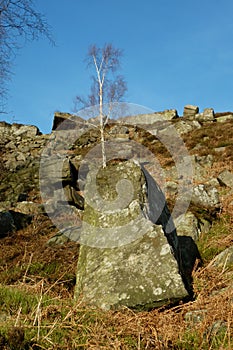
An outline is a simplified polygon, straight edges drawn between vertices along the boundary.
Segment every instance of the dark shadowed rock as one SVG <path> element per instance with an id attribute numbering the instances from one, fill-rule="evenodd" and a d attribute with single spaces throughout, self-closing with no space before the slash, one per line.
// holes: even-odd
<path id="1" fill-rule="evenodd" d="M 22 229 L 26 227 L 30 224 L 32 220 L 32 216 L 31 215 L 18 212 L 11 210 L 9 211 L 13 219 L 14 223 L 15 229 L 18 230 Z"/>
<path id="2" fill-rule="evenodd" d="M 193 237 L 187 236 L 178 236 L 179 245 L 182 263 L 183 274 L 184 278 L 183 279 L 185 283 L 187 290 L 189 290 L 190 294 L 192 294 L 192 281 L 193 283 L 192 274 L 193 270 L 195 266 L 196 263 L 199 268 L 202 264 L 202 259 L 200 253 L 196 244 L 192 238 Z"/>
<path id="3" fill-rule="evenodd" d="M 65 130 L 74 129 L 76 126 L 77 128 L 77 122 L 79 121 L 82 125 L 85 121 L 83 119 L 75 115 L 69 113 L 55 112 L 54 117 L 52 128 L 52 130 L 56 130 L 59 126 L 59 130 Z M 75 117 L 75 122 L 74 120 Z"/>
<path id="4" fill-rule="evenodd" d="M 13 217 L 9 211 L 3 211 L 1 212 L 0 213 L 0 238 L 1 238 L 11 233 L 15 230 L 14 220 Z"/>
<path id="5" fill-rule="evenodd" d="M 72 205 L 78 208 L 79 209 L 83 210 L 84 208 L 84 198 L 80 195 L 78 191 L 77 191 L 72 187 L 69 185 L 68 185 L 64 187 L 64 190 L 67 202 L 68 202 L 68 204 Z"/>

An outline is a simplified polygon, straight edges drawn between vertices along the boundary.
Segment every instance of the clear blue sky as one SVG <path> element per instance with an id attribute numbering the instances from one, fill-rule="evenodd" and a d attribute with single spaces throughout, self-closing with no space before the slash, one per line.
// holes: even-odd
<path id="1" fill-rule="evenodd" d="M 10 97 L 8 103 L 9 115 L 0 116 L 9 122 L 15 121 L 21 123 L 37 125 L 43 133 L 50 132 L 54 111 L 72 112 L 74 98 L 76 94 L 84 95 L 88 93 L 90 84 L 90 74 L 86 69 L 84 61 L 89 45 L 95 43 L 100 46 L 107 42 L 112 42 L 114 46 L 123 49 L 124 53 L 121 72 L 128 84 L 127 102 L 143 105 L 155 111 L 174 108 L 182 115 L 184 104 L 197 104 L 201 111 L 208 107 L 213 107 L 215 111 L 233 111 L 233 19 L 233 0 L 227 0 L 120 0 L 35 0 L 36 8 L 43 13 L 52 27 L 56 46 L 51 46 L 44 38 L 37 42 L 27 43 L 18 53 L 13 66 L 14 75 L 9 87 Z"/>

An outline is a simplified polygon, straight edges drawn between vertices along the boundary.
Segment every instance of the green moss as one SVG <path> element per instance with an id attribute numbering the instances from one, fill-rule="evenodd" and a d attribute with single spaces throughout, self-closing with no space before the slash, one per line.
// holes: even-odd
<path id="1" fill-rule="evenodd" d="M 53 261 L 48 263 L 42 262 L 35 262 L 31 264 L 28 272 L 29 274 L 36 275 L 36 274 L 41 276 L 42 278 L 43 276 L 45 277 L 49 275 L 51 275 L 50 276 L 54 274 L 59 273 L 60 267 L 61 267 L 59 263 L 55 261 Z"/>
<path id="2" fill-rule="evenodd" d="M 141 186 L 145 180 L 139 167 L 134 162 L 128 162 L 126 167 L 123 161 L 122 163 L 118 163 L 108 164 L 106 168 L 101 168 L 98 173 L 96 179 L 89 178 L 89 183 L 91 184 L 96 180 L 96 191 L 98 192 L 99 198 L 97 201 L 98 210 L 87 203 L 85 205 L 83 220 L 94 227 L 112 227 L 123 226 L 137 218 L 141 211 L 140 204 L 143 201 L 136 196 L 142 195 Z M 105 203 L 109 201 L 109 206 L 113 202 L 117 200 L 118 195 L 117 186 L 122 179 L 130 182 L 131 186 L 129 189 L 130 202 L 128 202 L 127 191 L 126 192 L 125 202 L 128 204 L 120 210 L 115 210 L 108 212 L 103 210 L 101 200 Z M 125 193 L 121 194 L 121 200 Z"/>
<path id="3" fill-rule="evenodd" d="M 177 350 L 191 350 L 198 349 L 207 350 L 211 349 L 215 350 L 224 349 L 229 349 L 229 338 L 227 334 L 227 329 L 223 327 L 221 328 L 216 332 L 212 332 L 211 327 L 210 327 L 208 331 L 207 331 L 203 334 L 199 334 L 199 333 L 198 329 L 194 330 L 193 331 L 189 329 L 183 334 L 181 339 L 178 340 L 176 344 L 173 344 L 173 348 Z"/>
<path id="4" fill-rule="evenodd" d="M 200 238 L 198 242 L 198 247 L 200 252 L 203 259 L 207 262 L 211 261 L 216 255 L 220 253 L 228 247 L 226 242 L 229 240 L 224 240 L 224 238 L 226 238 L 231 235 L 231 233 L 229 227 L 229 221 L 226 217 L 222 216 L 219 219 L 214 221 L 211 228 L 208 232 L 203 234 Z"/>
<path id="5" fill-rule="evenodd" d="M 38 301 L 35 295 L 28 294 L 26 291 L 22 291 L 16 288 L 12 287 L 4 286 L 0 286 L 0 302 L 1 310 L 2 310 L 13 313 L 17 312 L 20 308 L 23 314 L 26 314 L 30 312 L 35 308 L 38 303 Z"/>

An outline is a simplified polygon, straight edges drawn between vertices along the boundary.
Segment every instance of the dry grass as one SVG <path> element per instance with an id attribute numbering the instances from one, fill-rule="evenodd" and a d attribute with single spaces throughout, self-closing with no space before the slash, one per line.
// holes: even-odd
<path id="1" fill-rule="evenodd" d="M 46 243 L 50 237 L 54 235 L 57 231 L 54 227 L 51 222 L 46 216 L 41 215 L 36 217 L 28 228 L 16 232 L 12 235 L 1 239 L 0 254 L 0 283 L 7 285 L 22 283 L 29 285 L 36 285 L 43 277 L 45 286 L 54 284 L 53 288 L 64 297 L 70 297 L 75 283 L 75 272 L 78 255 L 78 245 L 74 242 L 68 242 L 63 245 L 54 247 L 47 246 Z"/>
<path id="2" fill-rule="evenodd" d="M 225 288 L 229 283 L 227 275 L 223 275 L 218 271 L 211 268 L 206 268 L 202 272 L 198 272 L 195 277 L 198 281 L 196 288 L 197 297 L 196 301 L 179 305 L 169 309 L 159 309 L 148 312 L 135 312 L 126 308 L 119 311 L 104 312 L 79 303 L 54 298 L 49 301 L 46 297 L 47 293 L 42 280 L 38 286 L 37 304 L 33 304 L 30 310 L 25 315 L 20 308 L 14 311 L 4 324 L 8 331 L 2 332 L 2 341 L 7 342 L 11 334 L 21 329 L 23 349 L 115 349 L 119 350 L 136 349 L 191 349 L 232 349 L 233 342 L 232 335 L 233 326 L 232 321 L 232 299 L 233 295 L 232 288 Z M 31 292 L 29 288 L 17 286 L 22 291 Z M 205 284 L 209 280 L 208 286 Z M 0 329 L 4 325 L 0 324 Z"/>
<path id="3" fill-rule="evenodd" d="M 127 308 L 121 310 L 105 312 L 73 300 L 73 292 L 75 281 L 75 272 L 78 255 L 78 246 L 74 243 L 69 243 L 53 248 L 46 246 L 46 240 L 56 232 L 46 217 L 40 216 L 27 229 L 17 232 L 11 237 L 1 239 L 0 304 L 0 349 L 6 350 L 33 349 L 57 349 L 61 350 L 84 349 L 114 349 L 119 350 L 138 349 L 156 349 L 160 350 L 177 349 L 189 350 L 198 349 L 232 349 L 233 344 L 232 333 L 233 328 L 232 317 L 233 283 L 232 271 L 228 270 L 223 271 L 213 267 L 210 257 L 205 259 L 205 267 L 194 272 L 194 285 L 196 300 L 188 303 L 184 303 L 168 308 L 162 308 L 146 312 L 135 312 Z M 222 248 L 231 244 L 227 235 L 220 241 L 221 233 L 218 238 Z M 210 243 L 212 239 L 209 235 L 208 240 L 203 240 L 205 249 Z M 226 218 L 226 225 L 229 224 Z"/>

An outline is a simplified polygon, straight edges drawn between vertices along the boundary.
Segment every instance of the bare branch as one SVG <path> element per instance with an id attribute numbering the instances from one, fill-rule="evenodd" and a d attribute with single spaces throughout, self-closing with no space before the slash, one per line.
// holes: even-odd
<path id="1" fill-rule="evenodd" d="M 44 16 L 35 10 L 33 0 L 0 0 L 0 81 L 1 85 L 0 96 L 2 100 L 6 98 L 6 84 L 10 77 L 11 73 L 10 67 L 18 49 L 22 46 L 26 40 L 32 41 L 37 40 L 42 36 L 46 37 L 53 45 L 54 43 L 51 33 L 51 30 Z"/>
<path id="2" fill-rule="evenodd" d="M 75 98 L 76 103 L 75 110 L 77 110 L 77 106 L 85 108 L 99 103 L 99 88 L 101 87 L 102 91 L 103 103 L 105 104 L 111 102 L 120 102 L 122 101 L 127 90 L 127 85 L 123 77 L 118 75 L 116 78 L 114 73 L 120 68 L 120 60 L 122 56 L 123 51 L 117 48 L 114 48 L 112 44 L 108 43 L 103 46 L 102 48 L 98 48 L 95 44 L 90 46 L 88 50 L 87 56 L 85 60 L 87 64 L 87 68 L 93 70 L 97 78 L 92 77 L 91 92 L 87 99 L 80 98 L 80 95 L 76 100 Z M 77 101 L 79 102 L 77 105 Z"/>
<path id="3" fill-rule="evenodd" d="M 107 98 L 109 102 L 121 102 L 127 90 L 127 85 L 123 77 L 121 76 L 117 76 L 114 81 L 111 81 L 108 87 L 107 92 Z"/>

